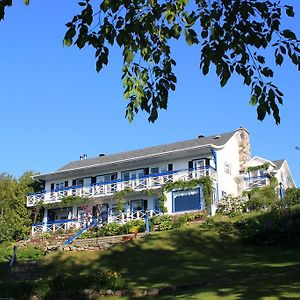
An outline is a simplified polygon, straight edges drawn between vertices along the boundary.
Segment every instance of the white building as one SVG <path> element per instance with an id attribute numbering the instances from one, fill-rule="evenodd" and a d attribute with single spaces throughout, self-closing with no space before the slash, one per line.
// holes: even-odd
<path id="1" fill-rule="evenodd" d="M 199 135 L 196 139 L 110 155 L 101 154 L 97 157 L 88 159 L 86 155 L 80 157 L 80 160 L 71 162 L 54 172 L 38 175 L 34 178 L 44 183 L 44 191 L 27 196 L 27 206 L 32 207 L 41 201 L 45 204 L 50 204 L 44 211 L 43 223 L 32 225 L 32 234 L 44 231 L 54 231 L 60 228 L 81 227 L 93 219 L 97 222 L 124 222 L 138 218 L 144 218 L 146 211 L 151 215 L 161 214 L 158 193 L 166 183 L 181 181 L 189 181 L 207 176 L 211 178 L 213 190 L 211 209 L 213 213 L 219 199 L 226 194 L 239 195 L 242 191 L 257 185 L 261 186 L 267 184 L 271 176 L 275 176 L 284 188 L 295 186 L 286 161 L 280 161 L 272 162 L 258 157 L 250 158 L 250 150 L 249 133 L 245 128 L 240 128 L 235 131 L 207 137 Z M 177 213 L 207 209 L 204 199 L 202 185 L 190 189 L 174 190 L 164 193 L 166 197 L 165 206 L 167 213 Z M 64 201 L 66 196 L 77 196 L 82 198 L 82 202 L 71 203 Z M 116 195 L 122 196 L 122 210 L 117 210 L 118 202 Z"/>

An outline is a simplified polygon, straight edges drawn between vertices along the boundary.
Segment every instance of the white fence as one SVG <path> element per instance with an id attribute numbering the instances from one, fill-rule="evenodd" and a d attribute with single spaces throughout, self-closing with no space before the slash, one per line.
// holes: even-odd
<path id="1" fill-rule="evenodd" d="M 131 189 L 135 191 L 157 188 L 161 187 L 163 184 L 180 180 L 188 181 L 194 179 L 198 179 L 204 176 L 209 176 L 211 179 L 216 180 L 216 170 L 210 167 L 204 167 L 206 168 L 187 170 L 182 170 L 148 175 L 141 178 L 128 180 L 114 180 L 116 181 L 98 183 L 90 186 L 77 186 L 49 191 L 41 193 L 31 194 L 27 196 L 27 206 L 35 206 L 40 201 L 47 203 L 52 203 L 59 202 L 66 196 L 93 197 L 108 196 L 112 195 L 116 192 L 126 189 Z"/>
<path id="2" fill-rule="evenodd" d="M 55 232 L 59 230 L 76 229 L 80 229 L 90 224 L 82 220 L 72 219 L 74 220 L 67 220 L 57 221 L 46 223 L 40 223 L 32 225 L 32 235 L 36 235 L 38 234 Z M 130 212 L 126 213 L 114 214 L 116 215 L 110 214 L 108 216 L 107 223 L 117 222 L 123 224 L 129 221 L 134 220 L 144 220 L 146 217 L 146 211 L 142 210 L 140 211 Z M 161 211 L 152 210 L 148 210 L 149 217 L 157 216 L 161 214 Z"/>

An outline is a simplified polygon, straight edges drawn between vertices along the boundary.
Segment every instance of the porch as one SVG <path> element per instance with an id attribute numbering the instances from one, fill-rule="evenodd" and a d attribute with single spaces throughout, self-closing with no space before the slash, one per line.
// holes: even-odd
<path id="1" fill-rule="evenodd" d="M 194 179 L 198 179 L 205 176 L 209 176 L 213 180 L 217 180 L 216 169 L 210 166 L 206 166 L 201 168 L 178 170 L 148 175 L 133 179 L 126 180 L 122 179 L 113 180 L 108 182 L 102 182 L 87 186 L 74 186 L 31 194 L 27 195 L 27 206 L 30 207 L 35 206 L 38 202 L 51 203 L 61 202 L 62 199 L 67 196 L 75 196 L 91 198 L 106 196 L 110 196 L 119 191 L 127 189 L 131 189 L 134 191 L 142 191 L 142 190 L 159 188 L 165 184 L 181 180 L 186 181 Z"/>
<path id="2" fill-rule="evenodd" d="M 161 212 L 157 210 L 152 209 L 142 210 L 127 212 L 121 212 L 116 214 L 110 211 L 104 221 L 101 217 L 96 218 L 86 219 L 82 218 L 50 221 L 45 220 L 44 222 L 38 223 L 33 224 L 32 227 L 31 234 L 34 235 L 45 233 L 53 233 L 59 231 L 65 231 L 71 229 L 75 230 L 79 230 L 91 224 L 102 225 L 110 223 L 115 222 L 122 224 L 124 224 L 129 221 L 134 220 L 145 220 L 147 212 L 150 218 L 161 214 Z"/>

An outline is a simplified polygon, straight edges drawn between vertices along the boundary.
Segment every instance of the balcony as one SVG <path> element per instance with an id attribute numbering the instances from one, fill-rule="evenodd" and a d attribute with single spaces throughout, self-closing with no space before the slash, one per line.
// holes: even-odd
<path id="1" fill-rule="evenodd" d="M 245 184 L 246 186 L 246 190 L 250 190 L 256 187 L 263 187 L 269 185 L 270 180 L 268 176 L 266 175 L 260 175 L 262 176 L 250 177 L 244 177 Z"/>
<path id="2" fill-rule="evenodd" d="M 142 191 L 142 190 L 159 188 L 164 184 L 181 180 L 186 181 L 194 179 L 198 179 L 204 176 L 208 176 L 213 180 L 217 179 L 216 171 L 213 167 L 207 166 L 206 167 L 194 169 L 187 169 L 148 175 L 135 179 L 126 180 L 124 179 L 120 179 L 108 182 L 103 182 L 87 186 L 75 186 L 59 189 L 32 194 L 27 195 L 27 206 L 30 207 L 34 206 L 41 201 L 46 204 L 60 202 L 65 196 L 75 196 L 91 198 L 106 196 L 111 196 L 118 191 L 121 191 L 127 189 L 131 189 L 134 191 Z"/>

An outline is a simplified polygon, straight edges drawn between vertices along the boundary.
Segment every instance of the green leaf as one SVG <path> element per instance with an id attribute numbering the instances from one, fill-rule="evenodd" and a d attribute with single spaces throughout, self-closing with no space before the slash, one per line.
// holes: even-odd
<path id="1" fill-rule="evenodd" d="M 286 8 L 286 12 L 287 16 L 292 17 L 294 17 L 295 16 L 294 11 L 292 6 L 285 5 L 287 6 L 285 6 Z"/>
<path id="2" fill-rule="evenodd" d="M 132 61 L 134 57 L 134 55 L 132 51 L 128 48 L 125 48 L 124 51 L 124 61 L 128 64 L 130 64 Z"/>
<path id="3" fill-rule="evenodd" d="M 262 121 L 262 119 L 263 121 L 266 115 L 266 109 L 260 104 L 259 106 L 258 104 L 257 111 L 257 116 L 258 120 Z"/>
<path id="4" fill-rule="evenodd" d="M 258 100 L 256 95 L 252 95 L 250 100 L 249 103 L 249 104 L 253 106 L 257 104 Z"/>
<path id="5" fill-rule="evenodd" d="M 290 39 L 296 40 L 296 36 L 295 33 L 288 29 L 285 30 L 284 31 L 283 29 L 282 34 L 285 38 Z"/>
<path id="6" fill-rule="evenodd" d="M 283 62 L 283 56 L 279 53 L 276 57 L 276 65 L 281 65 Z"/>

